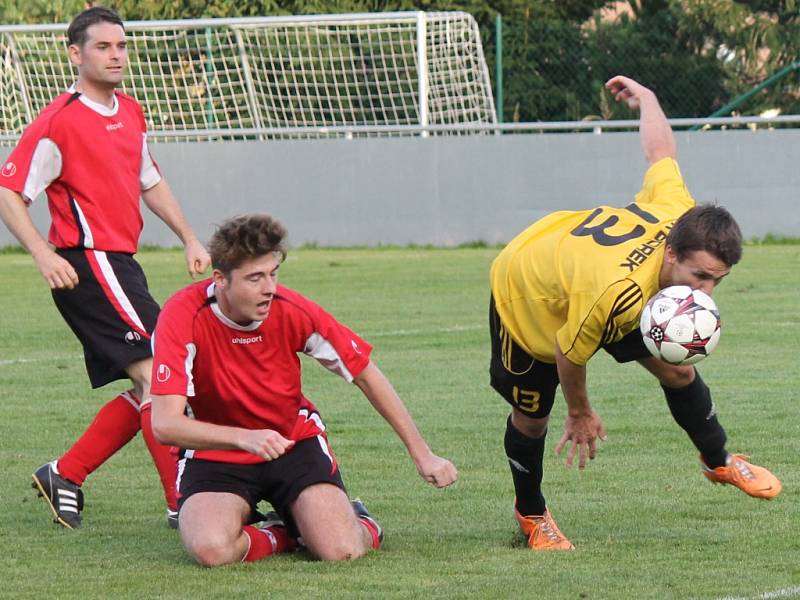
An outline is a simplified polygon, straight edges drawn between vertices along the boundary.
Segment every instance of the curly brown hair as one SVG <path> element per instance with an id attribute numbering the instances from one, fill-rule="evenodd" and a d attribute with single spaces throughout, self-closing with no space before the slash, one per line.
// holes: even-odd
<path id="1" fill-rule="evenodd" d="M 286 249 L 283 242 L 287 234 L 286 228 L 278 221 L 268 214 L 255 213 L 236 216 L 225 221 L 217 227 L 208 245 L 208 249 L 212 260 L 212 267 L 219 270 L 228 277 L 233 269 L 238 267 L 247 260 L 273 253 L 279 254 L 282 262 L 286 256 Z"/>
<path id="2" fill-rule="evenodd" d="M 680 261 L 685 260 L 691 252 L 705 250 L 730 267 L 738 263 L 742 255 L 742 236 L 740 228 L 734 218 L 725 208 L 711 204 L 704 204 L 695 206 L 679 217 L 667 236 L 666 243 L 670 245 Z"/>

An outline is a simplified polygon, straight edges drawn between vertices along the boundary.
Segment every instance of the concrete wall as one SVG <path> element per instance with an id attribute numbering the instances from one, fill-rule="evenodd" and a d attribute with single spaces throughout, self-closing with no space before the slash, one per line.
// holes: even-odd
<path id="1" fill-rule="evenodd" d="M 452 245 L 472 241 L 505 242 L 532 221 L 554 210 L 628 204 L 639 188 L 646 167 L 636 133 L 601 133 L 422 138 L 153 144 L 152 151 L 201 239 L 208 239 L 215 223 L 241 212 L 266 211 L 278 216 L 288 227 L 292 244 L 348 245 L 415 244 Z M 746 237 L 769 234 L 800 236 L 800 130 L 678 132 L 679 161 L 689 188 L 697 201 L 718 201 L 736 216 Z M 178 242 L 165 226 L 147 212 L 142 243 L 172 246 Z M 43 197 L 30 210 L 43 233 L 49 222 Z M 0 246 L 14 243 L 9 233 L 0 226 Z M 0 148 L 0 163 L 11 149 Z"/>

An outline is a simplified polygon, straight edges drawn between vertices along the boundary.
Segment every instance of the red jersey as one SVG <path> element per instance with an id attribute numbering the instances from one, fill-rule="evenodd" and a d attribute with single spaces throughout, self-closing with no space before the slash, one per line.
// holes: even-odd
<path id="1" fill-rule="evenodd" d="M 317 436 L 325 430 L 313 403 L 302 394 L 300 352 L 313 357 L 329 370 L 350 382 L 369 364 L 372 347 L 315 303 L 296 292 L 280 285 L 273 299 L 267 319 L 242 326 L 228 319 L 221 311 L 215 299 L 215 286 L 210 278 L 182 289 L 168 300 L 159 316 L 153 339 L 154 360 L 151 387 L 152 395 L 186 395 L 194 418 L 205 422 L 248 429 L 273 429 L 288 439 L 298 441 Z M 190 450 L 187 456 L 209 460 L 246 464 L 264 462 L 262 458 L 242 450 Z"/>
<path id="2" fill-rule="evenodd" d="M 0 185 L 20 193 L 30 204 L 42 191 L 46 191 L 51 219 L 49 241 L 58 248 L 91 248 L 104 251 L 135 253 L 143 224 L 140 206 L 141 191 L 157 184 L 161 179 L 157 166 L 150 156 L 146 142 L 146 126 L 141 107 L 134 99 L 120 92 L 115 92 L 114 107 L 109 108 L 97 103 L 74 91 L 68 91 L 59 96 L 26 128 L 20 141 L 0 171 Z"/>

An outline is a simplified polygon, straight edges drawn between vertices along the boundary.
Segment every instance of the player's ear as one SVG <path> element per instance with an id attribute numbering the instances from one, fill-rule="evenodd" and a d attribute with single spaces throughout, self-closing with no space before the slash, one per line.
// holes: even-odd
<path id="1" fill-rule="evenodd" d="M 227 278 L 224 273 L 220 270 L 215 268 L 212 272 L 212 278 L 214 282 L 215 286 L 219 287 L 220 289 L 224 289 L 228 282 Z"/>
<path id="2" fill-rule="evenodd" d="M 665 247 L 664 258 L 664 262 L 670 265 L 674 265 L 678 260 L 677 254 L 674 251 L 671 245 L 667 244 Z"/>
<path id="3" fill-rule="evenodd" d="M 76 66 L 81 66 L 82 62 L 82 55 L 80 46 L 76 44 L 71 44 L 68 48 L 68 52 L 69 58 L 72 64 Z"/>

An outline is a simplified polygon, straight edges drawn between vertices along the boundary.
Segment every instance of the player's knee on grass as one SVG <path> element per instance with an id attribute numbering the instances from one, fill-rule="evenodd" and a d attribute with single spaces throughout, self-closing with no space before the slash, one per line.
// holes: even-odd
<path id="1" fill-rule="evenodd" d="M 210 567 L 239 562 L 247 551 L 248 543 L 241 527 L 245 520 L 244 515 L 249 512 L 249 507 L 243 499 L 231 494 L 214 494 L 202 493 L 190 496 L 181 507 L 180 513 L 179 530 L 183 546 L 196 562 L 202 566 Z"/>
<path id="2" fill-rule="evenodd" d="M 358 521 L 347 494 L 340 488 L 327 484 L 317 484 L 304 489 L 291 508 L 293 517 L 306 547 L 312 556 L 320 560 L 332 561 L 351 560 L 364 555 L 371 548 L 371 536 L 364 526 Z"/>

